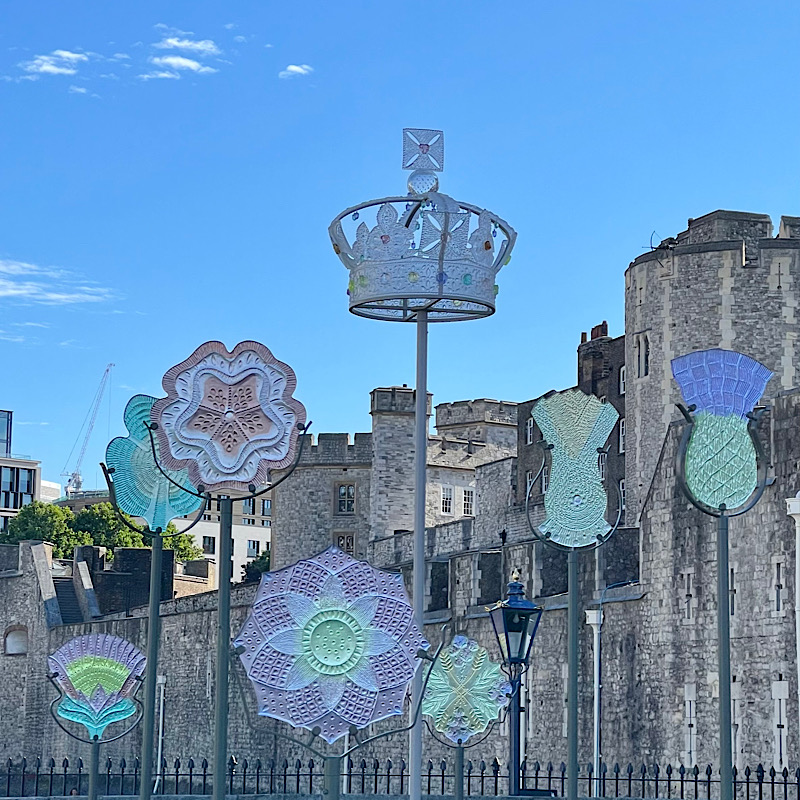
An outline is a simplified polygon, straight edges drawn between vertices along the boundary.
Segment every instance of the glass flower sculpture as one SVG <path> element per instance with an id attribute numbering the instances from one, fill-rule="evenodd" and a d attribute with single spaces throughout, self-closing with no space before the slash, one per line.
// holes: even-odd
<path id="1" fill-rule="evenodd" d="M 432 719 L 436 730 L 455 743 L 464 743 L 475 734 L 482 733 L 508 703 L 511 690 L 511 685 L 498 664 L 490 660 L 488 651 L 476 642 L 462 635 L 456 635 L 448 647 L 443 649 L 431 671 L 422 703 L 422 713 Z"/>
<path id="2" fill-rule="evenodd" d="M 155 398 L 144 395 L 136 395 L 127 403 L 123 419 L 130 435 L 113 439 L 106 449 L 106 464 L 114 470 L 114 487 L 119 508 L 131 515 L 145 519 L 152 532 L 159 528 L 163 531 L 172 519 L 194 512 L 199 508 L 203 500 L 185 492 L 169 482 L 159 471 L 154 460 L 150 437 L 145 424 L 150 422 L 152 406 L 156 402 Z M 165 470 L 178 485 L 190 487 L 189 476 L 187 470 Z M 155 441 L 155 453 L 159 457 L 159 444 Z"/>
<path id="3" fill-rule="evenodd" d="M 747 414 L 751 412 L 763 394 L 772 372 L 759 362 L 738 352 L 718 348 L 695 352 L 676 358 L 671 362 L 673 375 L 681 390 L 685 404 L 696 407 L 694 414 L 695 420 L 685 456 L 685 473 L 687 486 L 697 500 L 716 510 L 724 504 L 727 509 L 733 509 L 744 504 L 757 486 L 757 462 L 755 449 L 748 430 Z"/>
<path id="4" fill-rule="evenodd" d="M 124 639 L 107 634 L 90 634 L 74 638 L 62 646 L 48 658 L 48 665 L 54 680 L 64 694 L 56 710 L 61 718 L 84 725 L 92 738 L 101 738 L 107 726 L 128 718 L 135 713 L 136 707 L 133 700 L 146 666 L 146 659 L 140 650 Z"/>
<path id="5" fill-rule="evenodd" d="M 251 341 L 240 342 L 230 353 L 222 343 L 212 341 L 198 347 L 190 357 L 168 371 L 161 382 L 168 397 L 159 400 L 153 405 L 151 420 L 159 425 L 157 432 L 164 464 L 173 469 L 188 469 L 193 485 L 213 489 L 228 488 L 246 490 L 250 484 L 259 485 L 267 482 L 269 468 L 287 467 L 292 461 L 299 433 L 298 424 L 305 423 L 305 408 L 291 395 L 296 387 L 296 376 L 289 366 L 277 360 L 264 345 Z"/>
<path id="6" fill-rule="evenodd" d="M 234 644 L 256 693 L 259 714 L 287 722 L 297 728 L 320 729 L 320 734 L 327 742 L 334 742 L 353 726 L 361 728 L 392 715 L 402 714 L 406 687 L 418 668 L 417 650 L 429 647 L 416 623 L 401 575 L 379 571 L 333 547 L 316 556 L 263 576 L 250 613 Z"/>
<path id="7" fill-rule="evenodd" d="M 603 446 L 618 420 L 618 413 L 612 405 L 601 403 L 598 398 L 576 389 L 571 389 L 544 397 L 533 406 L 532 415 L 543 434 L 544 440 L 553 447 L 549 485 L 544 497 L 545 519 L 539 526 L 539 531 L 553 543 L 572 548 L 595 544 L 612 529 L 606 520 L 607 495 L 600 475 L 597 449 Z"/>

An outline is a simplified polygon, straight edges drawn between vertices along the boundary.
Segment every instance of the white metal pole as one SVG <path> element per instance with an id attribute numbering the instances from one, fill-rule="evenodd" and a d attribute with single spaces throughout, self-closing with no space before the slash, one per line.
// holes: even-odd
<path id="1" fill-rule="evenodd" d="M 594 677 L 593 684 L 594 692 L 593 696 L 594 706 L 593 731 L 593 775 L 594 781 L 592 797 L 600 797 L 600 698 L 601 690 L 600 659 L 602 608 L 586 610 L 587 623 L 593 628 L 593 671 Z"/>
<path id="2" fill-rule="evenodd" d="M 424 546 L 425 528 L 427 441 L 427 330 L 428 326 L 427 311 L 423 310 L 417 314 L 417 349 L 415 415 L 415 491 L 414 514 L 413 583 L 413 611 L 418 624 L 423 628 L 425 583 L 425 550 Z M 410 800 L 420 800 L 422 775 L 422 720 L 419 716 L 409 735 L 409 786 Z M 412 684 L 412 701 L 411 714 L 415 711 L 421 701 L 423 682 L 423 670 L 420 665 Z"/>
<path id="3" fill-rule="evenodd" d="M 796 699 L 798 707 L 798 738 L 796 748 L 796 752 L 800 753 L 800 497 L 786 499 L 787 507 L 787 514 L 793 518 L 795 523 L 795 583 L 794 587 L 795 599 L 796 654 L 797 684 L 797 692 Z"/>

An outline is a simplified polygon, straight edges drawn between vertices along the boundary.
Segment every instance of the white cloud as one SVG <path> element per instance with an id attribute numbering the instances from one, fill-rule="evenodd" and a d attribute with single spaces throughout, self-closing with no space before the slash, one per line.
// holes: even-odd
<path id="1" fill-rule="evenodd" d="M 217 72 L 216 69 L 206 66 L 195 60 L 183 56 L 171 55 L 150 58 L 150 62 L 156 66 L 167 68 L 174 70 L 187 70 L 199 74 L 208 74 Z"/>
<path id="2" fill-rule="evenodd" d="M 0 330 L 0 341 L 3 341 L 15 343 L 23 343 L 25 340 L 23 336 L 15 335 L 8 334 L 7 332 Z"/>
<path id="3" fill-rule="evenodd" d="M 269 49 L 274 47 L 274 45 L 270 43 L 268 43 L 263 46 L 267 49 Z"/>
<path id="4" fill-rule="evenodd" d="M 59 49 L 48 55 L 36 55 L 32 61 L 22 62 L 18 65 L 27 72 L 37 74 L 62 75 L 73 75 L 77 73 L 77 65 L 90 59 L 87 55 Z"/>
<path id="5" fill-rule="evenodd" d="M 187 51 L 205 55 L 218 55 L 221 51 L 214 41 L 209 39 L 199 40 L 194 40 L 170 36 L 152 46 L 161 49 L 175 49 Z"/>
<path id="6" fill-rule="evenodd" d="M 14 327 L 30 327 L 43 328 L 45 329 L 51 326 L 48 324 L 37 322 L 27 321 L 29 322 L 15 323 L 9 323 Z"/>
<path id="7" fill-rule="evenodd" d="M 0 301 L 7 300 L 48 305 L 63 305 L 104 302 L 112 299 L 113 295 L 110 289 L 81 282 L 78 276 L 69 271 L 57 268 L 41 267 L 32 264 L 6 259 L 0 259 Z"/>
<path id="8" fill-rule="evenodd" d="M 279 72 L 279 78 L 284 79 L 289 79 L 308 75 L 314 71 L 312 66 L 306 64 L 300 65 L 296 65 L 290 64 L 283 70 Z"/>
<path id="9" fill-rule="evenodd" d="M 138 77 L 143 80 L 164 79 L 180 79 L 180 75 L 175 72 L 162 70 L 160 71 L 152 71 L 148 73 L 140 74 Z"/>
<path id="10" fill-rule="evenodd" d="M 129 59 L 132 57 L 130 55 L 123 53 L 117 53 L 113 54 L 112 59 L 119 60 L 124 60 Z"/>
<path id="11" fill-rule="evenodd" d="M 22 421 L 14 420 L 14 425 L 27 426 L 47 426 L 51 423 L 44 421 L 40 422 L 26 421 Z"/>
<path id="12" fill-rule="evenodd" d="M 87 94 L 88 90 L 86 88 L 73 85 L 70 85 L 69 89 L 69 93 L 80 94 Z"/>
<path id="13" fill-rule="evenodd" d="M 228 30 L 234 29 L 236 26 L 237 28 L 236 23 L 231 22 L 224 25 L 224 28 Z"/>
<path id="14" fill-rule="evenodd" d="M 234 41 L 238 43 L 243 43 L 247 41 L 246 37 L 241 35 L 238 35 L 234 37 Z"/>

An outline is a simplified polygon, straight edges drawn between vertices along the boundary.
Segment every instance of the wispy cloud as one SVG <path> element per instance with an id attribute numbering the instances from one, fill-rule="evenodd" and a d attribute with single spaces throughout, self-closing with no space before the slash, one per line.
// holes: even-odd
<path id="1" fill-rule="evenodd" d="M 242 35 L 238 35 L 234 37 L 234 41 L 238 43 L 243 43 L 247 41 L 247 37 L 246 37 Z"/>
<path id="2" fill-rule="evenodd" d="M 88 90 L 86 88 L 73 85 L 70 85 L 69 89 L 69 93 L 80 94 L 87 94 Z"/>
<path id="3" fill-rule="evenodd" d="M 161 70 L 157 70 L 141 74 L 137 77 L 145 81 L 157 79 L 180 79 L 180 75 L 176 72 Z"/>
<path id="4" fill-rule="evenodd" d="M 197 61 L 183 56 L 173 55 L 163 56 L 153 57 L 149 59 L 152 64 L 158 67 L 166 68 L 179 71 L 190 71 L 197 74 L 208 74 L 218 72 L 214 68 L 204 65 Z"/>
<path id="5" fill-rule="evenodd" d="M 15 343 L 23 343 L 25 340 L 23 336 L 11 334 L 4 331 L 0 330 L 0 341 L 3 341 Z"/>
<path id="6" fill-rule="evenodd" d="M 284 79 L 290 79 L 309 75 L 315 70 L 308 64 L 298 65 L 289 64 L 284 70 L 279 72 L 279 78 Z"/>
<path id="7" fill-rule="evenodd" d="M 45 323 L 28 321 L 27 322 L 17 323 L 9 323 L 13 327 L 31 327 L 47 329 L 51 326 Z"/>
<path id="8" fill-rule="evenodd" d="M 224 29 L 231 30 L 237 27 L 236 23 L 231 22 L 224 25 Z"/>
<path id="9" fill-rule="evenodd" d="M 49 267 L 41 267 L 28 263 L 5 259 L 0 259 L 0 301 L 14 301 L 47 305 L 64 305 L 105 302 L 113 298 L 112 290 L 82 280 L 78 275 L 67 270 Z"/>
<path id="10" fill-rule="evenodd" d="M 33 421 L 19 421 L 15 419 L 14 421 L 14 425 L 25 426 L 48 426 L 50 423 L 46 421 L 35 422 Z"/>
<path id="11" fill-rule="evenodd" d="M 194 40 L 173 36 L 166 37 L 161 41 L 152 45 L 156 48 L 161 49 L 176 49 L 206 55 L 218 55 L 221 51 L 214 41 L 210 39 Z"/>
<path id="12" fill-rule="evenodd" d="M 19 63 L 20 67 L 27 72 L 36 74 L 57 75 L 73 75 L 77 73 L 79 64 L 90 60 L 87 55 L 66 50 L 58 49 L 47 55 L 37 55 L 32 60 Z"/>

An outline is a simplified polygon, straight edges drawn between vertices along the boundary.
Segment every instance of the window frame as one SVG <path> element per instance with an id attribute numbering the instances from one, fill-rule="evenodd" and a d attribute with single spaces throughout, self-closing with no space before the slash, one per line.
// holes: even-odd
<path id="1" fill-rule="evenodd" d="M 440 510 L 443 515 L 452 516 L 454 515 L 454 508 L 455 490 L 453 485 L 446 484 L 442 484 L 440 488 Z M 449 510 L 446 510 L 445 506 L 446 502 L 449 506 Z"/>
<path id="2" fill-rule="evenodd" d="M 355 482 L 347 482 L 339 481 L 335 484 L 334 495 L 334 513 L 338 516 L 352 516 L 356 514 L 357 506 L 357 491 Z M 352 497 L 348 496 L 348 488 L 352 488 Z M 344 497 L 340 496 L 343 488 L 345 489 Z M 352 504 L 351 510 L 347 510 L 348 504 Z M 345 510 L 341 510 L 343 502 Z"/>
<path id="3" fill-rule="evenodd" d="M 534 420 L 531 415 L 526 421 L 525 428 L 525 442 L 527 446 L 533 444 L 534 438 Z"/>

